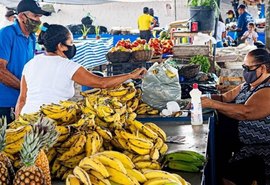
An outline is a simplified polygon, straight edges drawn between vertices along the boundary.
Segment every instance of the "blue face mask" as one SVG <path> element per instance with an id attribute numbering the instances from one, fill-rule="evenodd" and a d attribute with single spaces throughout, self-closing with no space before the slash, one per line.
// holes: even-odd
<path id="1" fill-rule="evenodd" d="M 258 67 L 253 70 L 248 70 L 250 69 L 246 66 L 244 67 L 243 65 L 244 70 L 243 72 L 243 76 L 246 82 L 250 84 L 254 82 L 259 79 L 262 75 L 262 73 L 258 78 L 256 72 L 256 71 L 261 65 L 258 66 Z"/>

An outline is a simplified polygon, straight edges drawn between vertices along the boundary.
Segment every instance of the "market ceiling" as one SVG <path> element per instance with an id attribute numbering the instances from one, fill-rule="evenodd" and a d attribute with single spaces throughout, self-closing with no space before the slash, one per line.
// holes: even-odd
<path id="1" fill-rule="evenodd" d="M 163 1 L 169 1 L 167 0 L 39 0 L 39 2 L 51 3 L 54 4 L 54 3 L 61 4 L 67 4 L 80 5 L 95 4 L 99 4 L 113 2 L 146 2 Z M 20 0 L 0 0 L 0 4 L 2 4 L 7 7 L 16 7 L 19 1 Z"/>

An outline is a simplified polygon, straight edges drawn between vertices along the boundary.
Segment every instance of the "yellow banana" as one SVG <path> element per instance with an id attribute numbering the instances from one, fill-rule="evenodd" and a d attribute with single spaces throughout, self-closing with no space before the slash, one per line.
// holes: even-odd
<path id="1" fill-rule="evenodd" d="M 97 185 L 107 185 L 102 181 L 98 179 L 98 178 L 91 174 L 89 174 L 89 177 L 92 184 Z"/>
<path id="2" fill-rule="evenodd" d="M 167 76 L 167 77 L 172 78 L 176 77 L 176 74 L 171 71 L 172 70 L 167 69 L 166 68 L 165 73 Z"/>
<path id="3" fill-rule="evenodd" d="M 150 149 L 142 148 L 134 145 L 129 142 L 127 144 L 129 147 L 129 149 L 136 153 L 140 155 L 146 155 L 150 153 Z"/>
<path id="4" fill-rule="evenodd" d="M 135 153 L 125 150 L 124 152 L 123 150 L 123 154 L 124 154 L 132 160 L 134 158 L 135 154 Z M 135 166 L 134 163 L 133 165 Z"/>
<path id="5" fill-rule="evenodd" d="M 108 94 L 113 97 L 118 97 L 123 96 L 128 93 L 129 89 L 127 88 L 120 88 L 122 89 L 118 89 L 110 90 L 109 89 Z"/>
<path id="6" fill-rule="evenodd" d="M 155 141 L 154 148 L 155 148 L 159 150 L 161 149 L 164 143 L 164 142 L 159 136 Z"/>
<path id="7" fill-rule="evenodd" d="M 56 157 L 57 153 L 56 149 L 53 147 L 51 147 L 48 151 L 47 153 L 46 151 L 46 155 L 48 159 L 49 163 Z"/>
<path id="8" fill-rule="evenodd" d="M 97 116 L 95 118 L 95 124 L 99 126 L 102 126 L 108 128 L 109 127 L 109 123 L 106 122 L 102 120 Z"/>
<path id="9" fill-rule="evenodd" d="M 60 170 L 57 170 L 55 177 L 61 179 L 61 178 L 65 173 L 68 169 L 68 168 L 62 165 L 59 169 Z"/>
<path id="10" fill-rule="evenodd" d="M 119 148 L 122 149 L 120 148 L 124 149 L 115 136 L 111 141 L 110 141 L 113 146 L 117 148 Z"/>
<path id="11" fill-rule="evenodd" d="M 142 92 L 141 88 L 137 88 L 137 90 L 136 97 L 137 95 L 138 99 L 143 99 L 141 98 L 142 96 Z"/>
<path id="12" fill-rule="evenodd" d="M 175 181 L 172 179 L 160 177 L 156 177 L 158 178 L 155 178 L 148 180 L 143 184 L 146 185 L 165 185 L 171 183 L 175 183 L 179 185 L 180 185 L 182 184 Z"/>
<path id="13" fill-rule="evenodd" d="M 145 174 L 143 174 L 139 171 L 135 169 L 127 169 L 127 172 L 129 176 L 132 176 L 136 178 L 138 182 L 143 183 L 147 180 L 145 176 L 143 175 Z"/>
<path id="14" fill-rule="evenodd" d="M 115 122 L 119 122 L 120 120 L 120 114 L 119 113 L 115 113 L 115 114 L 103 117 L 104 121 L 109 122 L 107 123 Z"/>
<path id="15" fill-rule="evenodd" d="M 146 140 L 142 138 L 136 137 L 136 136 L 133 138 L 129 138 L 128 141 L 129 142 L 134 145 L 138 147 L 144 148 L 146 149 L 150 149 L 155 145 L 150 141 Z"/>
<path id="16" fill-rule="evenodd" d="M 134 185 L 133 181 L 127 176 L 128 175 L 121 172 L 122 171 L 115 170 L 115 169 L 110 167 L 106 167 L 108 172 L 109 172 L 109 179 L 117 183 L 124 185 Z"/>
<path id="17" fill-rule="evenodd" d="M 69 134 L 70 132 L 70 127 L 64 126 L 56 126 L 55 129 L 60 135 Z"/>
<path id="18" fill-rule="evenodd" d="M 81 185 L 81 181 L 76 177 L 72 174 L 69 174 L 66 179 L 66 185 Z"/>
<path id="19" fill-rule="evenodd" d="M 131 180 L 133 183 L 133 185 L 140 185 L 139 181 L 134 177 L 129 174 L 126 175 L 131 179 Z"/>
<path id="20" fill-rule="evenodd" d="M 73 108 L 69 108 L 69 109 L 65 116 L 61 117 L 62 122 L 66 123 L 70 123 L 69 122 L 76 119 L 76 112 L 77 112 L 75 108 L 71 107 Z"/>
<path id="21" fill-rule="evenodd" d="M 156 139 L 158 136 L 155 132 L 150 129 L 140 122 L 136 120 L 130 121 L 131 120 L 127 120 L 128 125 L 129 124 L 133 124 L 137 129 L 148 137 L 152 139 Z"/>
<path id="22" fill-rule="evenodd" d="M 121 115 L 125 114 L 127 110 L 127 108 L 125 104 L 124 106 L 123 106 L 120 108 L 115 109 L 115 112 Z"/>
<path id="23" fill-rule="evenodd" d="M 57 171 L 61 168 L 61 164 L 59 160 L 56 158 L 56 159 L 53 163 L 52 167 L 51 168 L 51 173 L 52 175 L 56 174 Z"/>
<path id="24" fill-rule="evenodd" d="M 171 179 L 177 182 L 181 183 L 178 178 L 173 175 L 170 173 L 165 171 L 159 170 L 147 170 L 144 174 L 144 176 L 148 179 L 152 179 L 161 177 L 162 178 L 166 178 Z"/>
<path id="25" fill-rule="evenodd" d="M 80 108 L 83 114 L 87 114 L 96 115 L 96 112 L 95 112 L 93 107 L 92 109 L 88 107 L 80 106 Z"/>
<path id="26" fill-rule="evenodd" d="M 102 174 L 97 171 L 93 170 L 89 170 L 90 178 L 91 180 L 91 175 L 95 177 L 100 181 L 102 181 L 102 183 L 106 185 L 110 185 L 110 183 L 108 179 L 106 177 L 105 179 L 103 175 L 102 177 Z"/>
<path id="27" fill-rule="evenodd" d="M 111 156 L 118 159 L 119 160 L 120 160 L 126 169 L 133 169 L 135 167 L 133 163 L 129 157 L 122 153 L 115 151 L 103 151 L 105 152 L 101 152 L 95 155 L 104 155 Z"/>
<path id="28" fill-rule="evenodd" d="M 65 100 L 65 101 L 60 100 L 59 103 L 61 105 L 68 108 L 72 106 L 75 107 L 77 106 L 77 102 Z"/>
<path id="29" fill-rule="evenodd" d="M 110 102 L 112 104 L 113 108 L 118 109 L 122 107 L 123 107 L 123 104 L 121 102 L 120 103 L 116 97 L 113 97 Z"/>
<path id="30" fill-rule="evenodd" d="M 84 146 L 86 142 L 86 136 L 85 136 L 81 134 L 79 137 L 79 138 L 75 144 L 73 144 L 75 145 L 71 147 L 70 150 L 69 150 L 61 155 L 58 159 L 58 160 L 63 161 L 64 161 L 80 153 L 84 148 Z"/>
<path id="31" fill-rule="evenodd" d="M 132 159 L 133 163 L 135 163 L 139 161 L 150 161 L 151 159 L 151 158 L 149 154 L 147 155 L 137 155 Z"/>
<path id="32" fill-rule="evenodd" d="M 108 178 L 109 176 L 109 174 L 106 168 L 98 159 L 91 157 L 86 157 L 84 158 L 80 161 L 79 166 L 85 170 L 94 170 L 100 173 L 104 178 Z"/>
<path id="33" fill-rule="evenodd" d="M 128 141 L 121 137 L 117 136 L 115 137 L 117 140 L 119 144 L 120 142 L 121 148 L 126 149 L 128 149 L 129 148 L 128 143 Z"/>
<path id="34" fill-rule="evenodd" d="M 70 135 L 69 133 L 61 135 L 60 135 L 57 140 L 57 143 L 55 145 L 57 146 L 62 145 L 60 144 L 67 140 Z"/>
<path id="35" fill-rule="evenodd" d="M 147 111 L 147 114 L 151 115 L 155 115 L 159 114 L 159 110 L 155 109 L 154 109 Z"/>
<path id="36" fill-rule="evenodd" d="M 150 151 L 150 156 L 152 160 L 158 160 L 160 156 L 159 151 L 157 148 L 152 148 Z"/>
<path id="37" fill-rule="evenodd" d="M 124 101 L 125 102 L 132 99 L 134 96 L 135 98 L 136 93 L 136 89 L 134 88 L 130 88 L 127 94 L 121 97 L 121 101 Z"/>
<path id="38" fill-rule="evenodd" d="M 159 152 L 160 152 L 161 155 L 164 155 L 168 150 L 168 145 L 165 143 L 164 143 L 161 148 Z"/>
<path id="39" fill-rule="evenodd" d="M 71 158 L 65 161 L 60 162 L 65 166 L 69 168 L 73 168 L 78 165 L 81 160 L 86 156 L 85 153 L 84 153 L 74 156 Z"/>
<path id="40" fill-rule="evenodd" d="M 135 118 L 137 117 L 137 114 L 134 112 L 130 113 L 129 112 L 127 119 L 132 121 L 136 119 Z"/>
<path id="41" fill-rule="evenodd" d="M 132 106 L 133 102 L 134 101 L 130 100 L 126 102 L 127 109 L 128 108 L 130 108 Z M 130 110 L 132 110 L 131 108 Z"/>
<path id="42" fill-rule="evenodd" d="M 68 151 L 70 148 L 56 148 L 57 153 L 62 154 Z"/>
<path id="43" fill-rule="evenodd" d="M 29 125 L 25 125 L 27 126 L 22 126 L 16 129 L 7 129 L 6 132 L 6 143 L 7 145 L 15 142 L 19 140 L 23 139 L 24 135 L 33 128 Z"/>
<path id="44" fill-rule="evenodd" d="M 63 175 L 61 179 L 62 181 L 63 179 L 63 181 L 67 179 L 69 175 L 73 175 L 73 169 L 68 169 Z M 74 175 L 74 177 L 75 177 L 75 176 Z M 67 184 L 66 183 L 66 185 L 67 185 Z M 76 184 L 75 183 L 75 185 L 76 185 Z"/>
<path id="45" fill-rule="evenodd" d="M 137 108 L 139 104 L 140 99 L 138 98 L 134 98 L 133 101 L 132 105 L 130 107 L 134 112 Z"/>
<path id="46" fill-rule="evenodd" d="M 22 144 L 24 140 L 24 138 L 21 138 L 21 139 L 7 145 L 6 146 L 4 150 L 6 152 L 12 154 L 18 153 L 21 149 L 22 148 Z"/>
<path id="47" fill-rule="evenodd" d="M 90 180 L 89 176 L 86 171 L 81 168 L 78 166 L 76 166 L 73 171 L 73 172 L 75 176 L 76 177 L 81 181 L 82 181 L 84 185 L 92 185 L 92 184 Z"/>
<path id="48" fill-rule="evenodd" d="M 180 181 L 182 184 L 183 185 L 189 185 L 189 183 L 183 178 L 179 175 L 174 173 L 170 173 L 177 178 L 179 182 Z"/>
<path id="49" fill-rule="evenodd" d="M 109 141 L 113 138 L 112 135 L 112 133 L 108 130 L 106 128 L 102 128 L 99 126 L 98 125 L 95 129 L 98 134 L 105 139 Z"/>
<path id="50" fill-rule="evenodd" d="M 144 125 L 152 130 L 157 133 L 160 138 L 164 140 L 162 141 L 166 141 L 166 139 L 167 137 L 165 132 L 159 127 L 155 124 L 151 122 L 148 122 L 144 124 Z"/>
<path id="51" fill-rule="evenodd" d="M 151 169 L 160 170 L 161 168 L 159 163 L 155 161 L 139 161 L 135 163 L 134 163 L 137 169 Z"/>
<path id="52" fill-rule="evenodd" d="M 76 133 L 74 134 L 64 142 L 61 146 L 63 148 L 67 148 L 68 147 L 69 148 L 79 139 L 80 135 L 79 133 Z"/>
<path id="53" fill-rule="evenodd" d="M 106 166 L 107 169 L 108 166 L 125 174 L 127 173 L 125 168 L 121 161 L 114 157 L 105 155 L 96 155 L 92 156 L 96 159 L 98 159 L 102 164 Z"/>
<path id="54" fill-rule="evenodd" d="M 92 95 L 97 95 L 101 93 L 101 89 L 97 88 L 92 89 L 88 90 L 87 90 L 79 93 L 81 94 L 81 95 L 85 97 L 88 97 Z"/>
<path id="55" fill-rule="evenodd" d="M 148 109 L 148 107 L 140 107 L 136 109 L 136 112 L 139 116 L 140 115 L 146 114 L 146 113 Z"/>
<path id="56" fill-rule="evenodd" d="M 98 151 L 101 147 L 102 146 L 102 142 L 100 137 L 98 133 L 94 131 L 95 132 L 88 133 L 87 136 L 86 147 L 85 145 L 86 156 L 88 157 L 98 152 Z"/>

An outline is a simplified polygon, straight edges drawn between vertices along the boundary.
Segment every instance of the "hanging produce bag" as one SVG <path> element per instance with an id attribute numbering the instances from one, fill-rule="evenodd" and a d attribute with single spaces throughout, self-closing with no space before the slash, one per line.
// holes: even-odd
<path id="1" fill-rule="evenodd" d="M 142 97 L 144 102 L 157 109 L 161 110 L 165 108 L 166 108 L 166 106 L 167 102 L 181 100 L 181 87 L 179 83 L 178 70 L 170 65 L 165 63 L 160 63 L 162 64 L 155 63 L 149 68 L 147 73 L 142 82 L 142 90 L 143 92 Z"/>

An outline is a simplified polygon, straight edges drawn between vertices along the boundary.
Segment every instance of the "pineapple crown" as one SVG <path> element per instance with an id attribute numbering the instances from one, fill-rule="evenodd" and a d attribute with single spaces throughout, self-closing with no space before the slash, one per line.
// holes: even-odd
<path id="1" fill-rule="evenodd" d="M 55 129 L 55 127 L 52 123 L 54 122 L 46 117 L 42 117 L 38 119 L 36 123 L 32 125 L 32 130 L 25 135 L 23 145 L 22 143 L 21 156 L 22 162 L 23 162 L 25 166 L 29 166 L 34 165 L 36 159 L 38 154 L 42 148 L 47 147 L 49 147 L 54 144 L 54 143 L 58 137 L 58 133 Z"/>
<path id="2" fill-rule="evenodd" d="M 7 121 L 6 117 L 3 116 L 0 120 L 0 125 L 1 129 L 0 130 L 0 152 L 3 151 L 4 151 L 6 144 L 6 133 L 7 125 Z"/>

